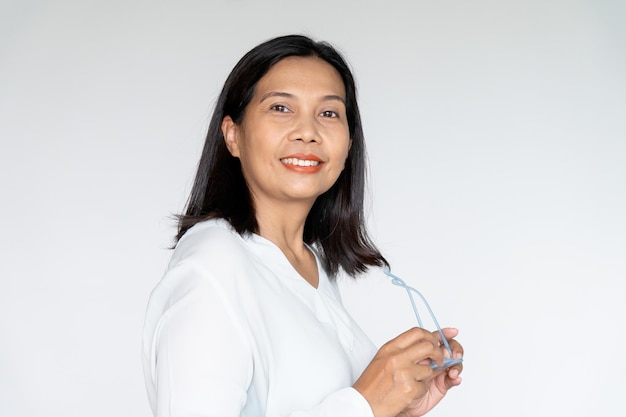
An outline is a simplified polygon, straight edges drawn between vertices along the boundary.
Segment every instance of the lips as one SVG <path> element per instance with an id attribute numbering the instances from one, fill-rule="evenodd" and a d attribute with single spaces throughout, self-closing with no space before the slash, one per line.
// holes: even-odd
<path id="1" fill-rule="evenodd" d="M 280 160 L 284 164 L 298 166 L 304 167 L 311 166 L 318 166 L 320 163 L 320 161 L 310 160 L 310 159 L 288 158 L 284 158 Z"/>
<path id="2" fill-rule="evenodd" d="M 306 155 L 299 154 L 295 155 L 290 155 L 280 159 L 280 162 L 287 168 L 301 172 L 315 172 L 319 170 L 323 162 L 320 158 L 315 155 Z"/>

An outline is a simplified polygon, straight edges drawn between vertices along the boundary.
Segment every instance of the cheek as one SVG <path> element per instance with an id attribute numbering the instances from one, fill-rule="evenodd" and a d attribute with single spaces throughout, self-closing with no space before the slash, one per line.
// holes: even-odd
<path id="1" fill-rule="evenodd" d="M 337 149 L 337 151 L 336 156 L 337 154 L 336 163 L 336 174 L 339 175 L 345 168 L 347 159 L 349 155 L 349 153 L 350 147 L 342 147 L 341 149 Z"/>

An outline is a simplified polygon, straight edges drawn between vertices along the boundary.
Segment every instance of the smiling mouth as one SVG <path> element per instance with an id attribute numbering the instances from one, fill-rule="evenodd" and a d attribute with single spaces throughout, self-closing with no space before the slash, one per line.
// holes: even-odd
<path id="1" fill-rule="evenodd" d="M 288 165 L 298 166 L 302 167 L 319 166 L 321 162 L 319 161 L 303 159 L 293 158 L 283 158 L 279 160 L 281 161 L 281 163 Z"/>

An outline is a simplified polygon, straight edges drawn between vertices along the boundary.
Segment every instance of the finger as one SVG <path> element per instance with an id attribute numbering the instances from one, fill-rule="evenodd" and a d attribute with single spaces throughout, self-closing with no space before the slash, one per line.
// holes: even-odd
<path id="1" fill-rule="evenodd" d="M 463 347 L 455 340 L 450 340 L 449 343 L 453 353 L 452 356 L 455 359 L 462 359 L 464 354 Z M 451 377 L 455 378 L 459 376 L 463 369 L 463 361 L 449 368 L 448 373 Z"/>
<path id="2" fill-rule="evenodd" d="M 443 363 L 443 352 L 435 338 L 422 340 L 408 347 L 403 351 L 403 355 L 405 358 L 413 363 L 417 363 L 421 365 L 428 365 L 431 361 L 439 363 Z"/>
<path id="3" fill-rule="evenodd" d="M 464 354 L 463 348 L 457 341 L 452 338 L 458 334 L 458 330 L 453 328 L 445 328 L 441 330 L 444 334 L 447 343 L 450 348 L 452 355 L 450 355 L 450 352 L 446 353 L 445 357 L 462 358 Z M 441 345 L 444 345 L 441 335 L 437 330 L 433 334 Z"/>
<path id="4" fill-rule="evenodd" d="M 419 383 L 423 383 L 431 379 L 435 376 L 435 371 L 427 364 L 425 365 L 415 365 L 413 373 L 413 379 Z"/>
<path id="5" fill-rule="evenodd" d="M 433 334 L 438 342 L 441 351 L 442 351 L 444 360 L 450 358 L 458 359 L 462 359 L 464 352 L 462 347 L 457 341 L 453 339 L 445 340 L 445 344 L 442 341 L 441 335 L 439 331 L 435 331 Z M 435 365 L 442 368 L 439 370 L 445 371 L 447 374 L 452 368 L 452 366 L 448 367 L 443 367 L 444 363 L 435 362 Z M 458 334 L 458 330 L 451 328 L 446 328 L 441 330 L 449 335 Z M 457 368 L 459 374 L 463 367 Z"/>
<path id="6" fill-rule="evenodd" d="M 398 336 L 391 340 L 385 344 L 400 349 L 405 349 L 409 347 L 422 340 L 426 339 L 433 340 L 434 337 L 431 332 L 418 327 L 414 327 L 404 332 Z"/>
<path id="7" fill-rule="evenodd" d="M 442 332 L 447 340 L 451 339 L 457 336 L 459 332 L 458 329 L 454 328 L 441 328 Z M 441 337 L 439 331 L 436 331 L 432 332 L 439 341 L 442 342 Z"/>
<path id="8" fill-rule="evenodd" d="M 459 364 L 454 366 L 450 368 L 449 369 L 446 376 L 450 381 L 453 385 L 458 385 L 461 381 L 461 379 L 462 365 Z"/>
<path id="9" fill-rule="evenodd" d="M 449 344 L 452 351 L 452 359 L 462 359 L 464 355 L 464 350 L 462 346 L 455 340 L 449 340 Z M 463 361 L 451 367 L 449 371 L 456 371 L 452 373 L 457 375 L 461 373 L 463 369 Z M 446 349 L 446 356 L 450 355 L 449 354 Z"/>
<path id="10" fill-rule="evenodd" d="M 452 351 L 452 357 L 456 359 L 457 358 L 462 358 L 464 355 L 464 350 L 461 344 L 457 341 L 453 339 L 451 339 L 447 341 Z"/>
<path id="11" fill-rule="evenodd" d="M 446 391 L 453 387 L 460 385 L 463 379 L 459 376 L 453 377 L 449 375 L 451 374 L 444 374 L 446 375 L 441 375 L 435 380 L 437 384 L 442 384 L 442 388 Z M 437 381 L 438 378 L 442 378 L 441 380 Z"/>
<path id="12" fill-rule="evenodd" d="M 448 369 L 447 374 L 449 378 L 454 380 L 456 379 L 460 379 L 460 375 L 462 371 L 462 367 L 460 364 L 452 367 Z"/>

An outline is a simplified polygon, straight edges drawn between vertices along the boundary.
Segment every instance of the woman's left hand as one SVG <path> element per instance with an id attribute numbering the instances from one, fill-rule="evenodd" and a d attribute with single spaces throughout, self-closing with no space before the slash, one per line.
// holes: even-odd
<path id="1" fill-rule="evenodd" d="M 418 417 L 424 415 L 439 403 L 450 389 L 460 384 L 462 380 L 460 376 L 464 365 L 460 363 L 449 368 L 443 369 L 437 372 L 428 380 L 429 386 L 428 391 L 421 397 L 415 400 L 400 413 L 397 417 Z M 457 341 L 453 339 L 458 333 L 458 329 L 448 328 L 441 329 L 452 351 L 452 358 L 462 358 L 464 352 L 462 347 Z M 450 356 L 442 343 L 441 348 L 445 350 L 444 356 Z M 438 332 L 433 332 L 439 340 Z"/>

